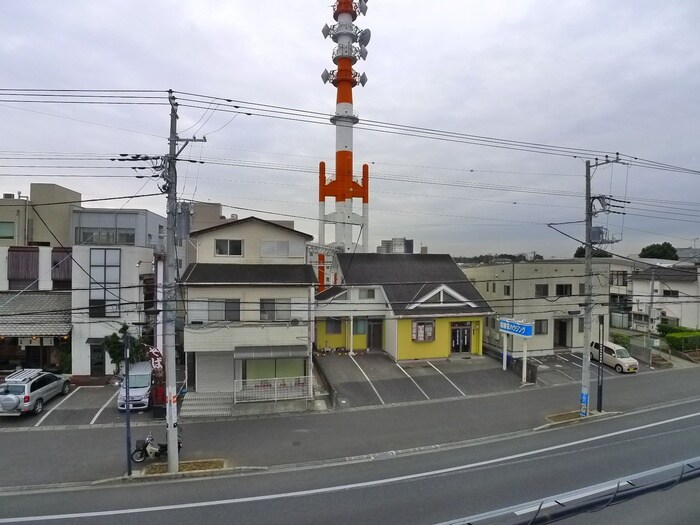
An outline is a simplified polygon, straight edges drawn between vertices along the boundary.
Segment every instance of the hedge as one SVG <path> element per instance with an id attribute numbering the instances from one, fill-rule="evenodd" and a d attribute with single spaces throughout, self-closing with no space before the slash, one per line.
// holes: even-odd
<path id="1" fill-rule="evenodd" d="M 666 340 L 670 348 L 674 350 L 685 352 L 695 351 L 696 349 L 700 348 L 700 332 L 694 331 L 684 331 L 680 332 L 669 333 L 666 337 Z"/>
<path id="2" fill-rule="evenodd" d="M 683 332 L 684 333 L 691 332 L 695 332 L 696 330 L 689 328 L 681 326 L 672 326 L 668 324 L 657 324 L 657 330 L 664 338 L 667 334 Z"/>

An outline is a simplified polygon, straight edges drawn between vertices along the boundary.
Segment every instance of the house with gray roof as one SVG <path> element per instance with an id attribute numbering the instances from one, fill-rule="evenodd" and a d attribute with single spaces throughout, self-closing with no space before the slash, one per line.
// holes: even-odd
<path id="1" fill-rule="evenodd" d="M 319 349 L 382 350 L 395 360 L 447 358 L 454 354 L 481 355 L 485 320 L 494 313 L 492 309 L 450 256 L 437 254 L 337 254 L 333 264 L 340 283 L 316 295 L 316 343 Z"/>
<path id="2" fill-rule="evenodd" d="M 198 394 L 217 393 L 228 395 L 234 403 L 300 398 L 304 399 L 312 397 L 311 356 L 314 287 L 316 280 L 312 267 L 307 262 L 306 244 L 313 237 L 288 226 L 253 217 L 219 224 L 190 233 L 196 246 L 197 260 L 189 265 L 182 276 L 181 282 L 186 308 L 184 331 L 184 348 L 190 385 Z"/>

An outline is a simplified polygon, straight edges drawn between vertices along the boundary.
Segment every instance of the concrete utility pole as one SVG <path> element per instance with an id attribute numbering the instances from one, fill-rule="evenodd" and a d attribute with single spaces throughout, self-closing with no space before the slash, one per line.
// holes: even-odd
<path id="1" fill-rule="evenodd" d="M 177 134 L 177 111 L 178 105 L 172 91 L 169 89 L 169 100 L 171 107 L 170 119 L 169 152 L 167 158 L 165 177 L 165 189 L 167 193 L 166 256 L 164 274 L 163 336 L 166 388 L 166 419 L 168 454 L 168 473 L 179 472 L 176 372 L 176 346 L 175 331 L 176 309 L 176 286 L 177 264 L 175 248 L 177 205 L 177 184 L 176 161 L 178 156 L 189 142 L 206 142 L 206 138 L 180 140 Z M 181 148 L 177 151 L 177 142 L 184 142 Z"/>
<path id="2" fill-rule="evenodd" d="M 606 154 L 605 160 L 600 162 L 596 158 L 594 164 L 587 160 L 585 164 L 586 168 L 585 183 L 585 197 L 586 201 L 585 208 L 585 275 L 584 288 L 585 292 L 584 305 L 584 336 L 582 356 L 583 363 L 580 402 L 580 417 L 586 417 L 589 412 L 590 363 L 591 323 L 593 307 L 592 294 L 592 221 L 594 213 L 593 208 L 593 199 L 591 193 L 591 169 L 614 162 L 619 162 L 619 153 L 615 159 L 609 159 Z"/>

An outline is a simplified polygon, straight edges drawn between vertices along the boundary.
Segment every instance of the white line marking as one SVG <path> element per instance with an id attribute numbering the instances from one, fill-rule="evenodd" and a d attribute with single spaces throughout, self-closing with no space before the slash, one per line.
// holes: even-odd
<path id="1" fill-rule="evenodd" d="M 274 500 L 295 497 L 304 497 L 350 490 L 375 487 L 395 483 L 409 481 L 457 472 L 510 461 L 592 442 L 604 440 L 616 436 L 656 427 L 700 416 L 700 412 L 686 415 L 640 426 L 551 446 L 535 450 L 458 466 L 388 478 L 299 491 L 219 500 L 205 501 L 148 507 L 50 515 L 28 516 L 9 518 L 0 518 L 0 523 L 13 523 L 46 520 L 59 520 L 156 512 L 170 511 L 182 509 L 198 508 Z"/>
<path id="2" fill-rule="evenodd" d="M 570 376 L 562 371 L 558 369 L 556 371 L 560 373 L 566 377 L 573 381 L 576 381 L 576 379 Z"/>
<path id="3" fill-rule="evenodd" d="M 34 427 L 38 427 L 51 413 L 59 407 L 73 395 L 82 387 L 78 386 L 75 390 L 66 396 L 57 404 L 50 410 L 47 412 L 45 414 L 34 426 Z"/>
<path id="4" fill-rule="evenodd" d="M 466 394 L 453 382 L 442 372 L 429 361 L 427 361 L 429 365 L 433 368 L 445 378 L 462 396 L 466 397 Z"/>
<path id="5" fill-rule="evenodd" d="M 409 378 L 425 397 L 426 399 L 430 399 L 429 397 L 411 376 L 397 363 L 396 362 L 396 366 Z"/>
<path id="6" fill-rule="evenodd" d="M 386 405 L 384 401 L 367 375 L 354 358 L 353 356 L 348 354 L 349 356 L 356 365 L 370 385 L 373 390 L 379 399 L 382 405 Z"/>
<path id="7" fill-rule="evenodd" d="M 543 364 L 542 361 L 539 360 L 533 357 L 529 358 L 536 363 L 540 365 Z"/>
<path id="8" fill-rule="evenodd" d="M 558 354 L 556 354 L 556 357 L 568 363 L 569 361 L 570 363 L 570 361 L 562 357 Z"/>
<path id="9" fill-rule="evenodd" d="M 546 386 L 549 386 L 547 382 L 546 382 L 542 379 L 538 377 L 537 380 Z"/>
<path id="10" fill-rule="evenodd" d="M 114 394 L 110 397 L 98 411 L 89 424 L 92 426 L 104 410 L 113 400 L 118 393 L 119 389 L 116 390 Z"/>

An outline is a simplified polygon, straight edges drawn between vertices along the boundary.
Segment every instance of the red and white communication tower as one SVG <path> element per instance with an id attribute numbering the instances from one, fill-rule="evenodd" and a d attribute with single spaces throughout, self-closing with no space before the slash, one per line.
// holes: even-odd
<path id="1" fill-rule="evenodd" d="M 336 129 L 335 177 L 326 175 L 326 164 L 322 161 L 319 166 L 319 244 L 326 245 L 326 225 L 335 225 L 334 240 L 328 244 L 337 252 L 368 252 L 368 231 L 369 169 L 367 164 L 363 164 L 361 181 L 353 178 L 353 126 L 360 121 L 353 111 L 352 89 L 358 84 L 365 85 L 367 77 L 354 71 L 352 66 L 361 58 L 366 60 L 367 52 L 366 48 L 371 36 L 369 29 L 360 30 L 353 23 L 360 14 L 367 14 L 367 0 L 338 0 L 334 7 L 333 16 L 337 23 L 331 26 L 325 25 L 322 30 L 325 39 L 330 36 L 337 45 L 331 55 L 337 69 L 333 71 L 324 70 L 322 77 L 324 83 L 330 83 L 337 88 L 336 111 L 331 120 Z M 326 255 L 318 253 L 318 278 L 321 290 L 326 286 Z M 362 215 L 353 212 L 353 199 L 362 199 Z M 326 214 L 326 201 L 329 197 L 335 200 L 335 211 Z M 361 228 L 361 244 L 355 247 L 356 238 L 353 234 L 354 228 Z"/>

